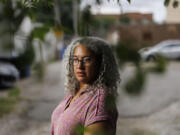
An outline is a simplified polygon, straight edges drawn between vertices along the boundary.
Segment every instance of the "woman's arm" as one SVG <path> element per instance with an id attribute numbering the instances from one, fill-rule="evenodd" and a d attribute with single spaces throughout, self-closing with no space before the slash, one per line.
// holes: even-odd
<path id="1" fill-rule="evenodd" d="M 98 122 L 88 126 L 89 127 L 86 127 L 84 131 L 84 135 L 110 135 L 110 130 L 109 125 L 107 121 L 101 121 L 103 122 Z"/>

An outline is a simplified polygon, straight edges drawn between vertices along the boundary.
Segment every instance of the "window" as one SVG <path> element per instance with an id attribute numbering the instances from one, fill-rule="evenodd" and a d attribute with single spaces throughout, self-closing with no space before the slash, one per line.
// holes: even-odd
<path id="1" fill-rule="evenodd" d="M 147 41 L 152 40 L 152 33 L 150 32 L 144 32 L 143 35 L 143 40 L 147 40 L 145 41 L 149 40 Z"/>

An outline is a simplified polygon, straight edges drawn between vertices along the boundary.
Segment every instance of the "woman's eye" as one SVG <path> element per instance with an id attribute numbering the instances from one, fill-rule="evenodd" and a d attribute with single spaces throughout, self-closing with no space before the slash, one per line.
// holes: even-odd
<path id="1" fill-rule="evenodd" d="M 90 62 L 91 60 L 91 58 L 85 58 L 84 61 L 86 63 Z"/>
<path id="2" fill-rule="evenodd" d="M 77 58 L 73 58 L 73 62 L 75 62 L 75 63 L 79 61 Z"/>

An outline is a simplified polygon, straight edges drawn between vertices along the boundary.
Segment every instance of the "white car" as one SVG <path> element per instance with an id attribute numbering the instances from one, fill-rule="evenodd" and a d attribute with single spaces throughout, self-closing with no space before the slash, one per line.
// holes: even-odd
<path id="1" fill-rule="evenodd" d="M 14 65 L 11 64 L 6 62 L 0 62 L 0 87 L 1 85 L 5 86 L 4 85 L 8 86 L 11 85 L 19 79 L 19 72 Z"/>
<path id="2" fill-rule="evenodd" d="M 167 41 L 163 41 L 156 45 L 150 48 L 143 48 L 139 50 L 139 52 L 143 60 L 147 61 L 151 61 L 156 59 L 158 54 L 159 55 L 160 55 L 166 58 L 166 59 L 170 59 L 175 60 L 180 59 L 180 40 L 165 40 Z"/>

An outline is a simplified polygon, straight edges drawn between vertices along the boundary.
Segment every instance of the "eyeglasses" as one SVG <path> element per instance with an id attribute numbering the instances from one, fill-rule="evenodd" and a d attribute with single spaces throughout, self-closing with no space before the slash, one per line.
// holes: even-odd
<path id="1" fill-rule="evenodd" d="M 74 67 L 75 65 L 76 67 L 79 63 L 80 61 L 83 65 L 88 66 L 92 63 L 92 58 L 90 57 L 84 57 L 81 59 L 76 58 L 78 57 L 73 57 L 72 59 Z"/>

